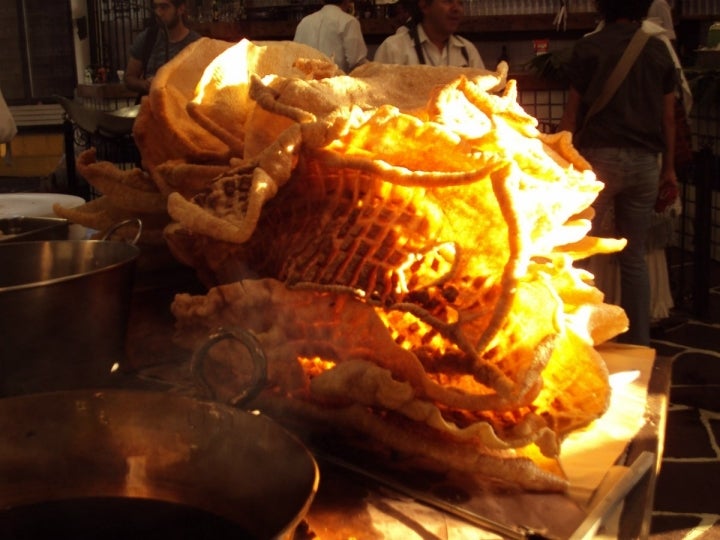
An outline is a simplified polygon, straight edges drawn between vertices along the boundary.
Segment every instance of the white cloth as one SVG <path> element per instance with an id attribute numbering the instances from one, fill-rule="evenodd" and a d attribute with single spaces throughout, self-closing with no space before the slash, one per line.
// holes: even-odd
<path id="1" fill-rule="evenodd" d="M 656 248 L 648 251 L 646 255 L 650 287 L 650 315 L 652 320 L 659 320 L 669 317 L 671 309 L 675 306 L 670 285 L 667 264 L 665 248 Z M 612 255 L 596 255 L 590 259 L 588 270 L 593 274 L 596 287 L 604 293 L 604 302 L 620 306 L 621 294 L 620 273 L 619 264 L 614 254 Z"/>
<path id="2" fill-rule="evenodd" d="M 294 41 L 308 45 L 320 51 L 331 58 L 344 72 L 348 73 L 354 68 L 367 60 L 367 47 L 363 37 L 359 21 L 351 15 L 345 12 L 338 5 L 328 4 L 317 11 L 303 18 L 298 25 L 295 32 Z"/>
<path id="3" fill-rule="evenodd" d="M 675 40 L 676 36 L 672 15 L 671 7 L 666 0 L 653 0 L 653 1 L 649 8 L 647 15 L 647 20 L 655 23 L 662 27 L 665 31 L 665 36 L 670 40 Z"/>
<path id="4" fill-rule="evenodd" d="M 671 309 L 675 306 L 669 282 L 668 268 L 665 248 L 650 250 L 646 256 L 650 281 L 651 293 L 651 301 L 650 312 L 652 320 L 660 320 L 669 317 Z"/>
<path id="5" fill-rule="evenodd" d="M 685 77 L 681 64 L 673 46 L 666 34 L 665 29 L 652 21 L 646 19 L 642 25 L 644 31 L 661 39 L 665 44 L 669 52 L 678 71 L 680 89 L 682 93 L 683 105 L 688 116 L 692 108 L 693 100 L 692 94 L 688 83 Z"/>
<path id="6" fill-rule="evenodd" d="M 485 68 L 482 58 L 472 42 L 458 35 L 451 35 L 446 46 L 441 52 L 428 38 L 421 24 L 417 25 L 419 40 L 428 65 L 441 66 L 454 66 L 480 68 Z M 421 64 L 415 48 L 414 41 L 410 32 L 404 31 L 392 35 L 385 39 L 378 48 L 374 56 L 374 61 L 383 63 L 405 65 L 416 65 Z M 468 59 L 462 53 L 463 47 L 467 53 Z"/>

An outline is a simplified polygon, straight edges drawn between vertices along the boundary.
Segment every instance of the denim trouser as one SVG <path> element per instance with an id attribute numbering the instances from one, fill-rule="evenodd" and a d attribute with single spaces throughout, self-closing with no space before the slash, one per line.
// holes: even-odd
<path id="1" fill-rule="evenodd" d="M 640 148 L 586 148 L 582 154 L 591 164 L 599 180 L 605 183 L 605 187 L 601 192 L 593 205 L 595 212 L 592 234 L 599 236 L 613 236 L 627 238 L 627 246 L 617 255 L 620 268 L 620 303 L 629 318 L 629 330 L 617 339 L 622 342 L 648 346 L 650 338 L 650 292 L 649 275 L 646 260 L 646 247 L 654 204 L 658 193 L 659 175 L 659 165 L 658 154 Z M 614 209 L 614 224 L 606 223 Z M 614 226 L 614 231 L 608 225 Z"/>

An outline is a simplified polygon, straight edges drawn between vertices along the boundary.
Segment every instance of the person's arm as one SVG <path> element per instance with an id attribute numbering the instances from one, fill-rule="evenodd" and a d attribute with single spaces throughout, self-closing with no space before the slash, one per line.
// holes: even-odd
<path id="1" fill-rule="evenodd" d="M 673 183 L 677 183 L 677 178 L 674 159 L 675 151 L 675 104 L 676 96 L 673 92 L 664 95 L 663 102 L 663 132 L 665 144 L 665 148 L 662 154 L 662 158 L 660 176 L 660 183 L 668 181 Z"/>
<path id="2" fill-rule="evenodd" d="M 577 122 L 581 101 L 581 95 L 575 88 L 571 86 L 569 92 L 563 115 L 558 125 L 558 131 L 569 131 L 574 134 L 577 129 Z"/>
<path id="3" fill-rule="evenodd" d="M 347 64 L 350 72 L 356 67 L 368 61 L 367 56 L 368 51 L 364 39 L 359 21 L 353 17 L 346 28 L 343 40 Z"/>
<path id="4" fill-rule="evenodd" d="M 391 60 L 388 44 L 386 39 L 379 45 L 374 54 L 373 59 L 374 62 L 385 63 L 392 63 Z"/>
<path id="5" fill-rule="evenodd" d="M 148 94 L 150 89 L 151 81 L 150 77 L 147 79 L 142 76 L 143 72 L 143 64 L 140 60 L 131 56 L 129 59 L 125 72 L 125 85 L 127 89 L 143 94 Z"/>
<path id="6" fill-rule="evenodd" d="M 404 53 L 402 47 L 402 39 L 410 35 L 407 31 L 402 34 L 394 34 L 385 39 L 376 50 L 372 61 L 380 63 L 390 64 L 409 65 L 413 63 Z M 415 61 L 416 65 L 419 62 Z"/>

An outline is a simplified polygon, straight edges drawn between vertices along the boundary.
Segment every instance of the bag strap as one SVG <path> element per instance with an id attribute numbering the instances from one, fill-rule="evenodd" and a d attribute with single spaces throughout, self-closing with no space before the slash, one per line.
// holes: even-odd
<path id="1" fill-rule="evenodd" d="M 142 75 L 144 76 L 151 55 L 160 29 L 160 25 L 158 22 L 154 22 L 151 26 L 148 27 L 148 31 L 143 45 L 141 61 L 143 66 L 143 71 Z"/>
<path id="2" fill-rule="evenodd" d="M 144 77 L 147 69 L 147 66 L 160 30 L 160 23 L 155 19 L 149 27 L 143 45 L 141 61 L 142 63 L 142 71 L 141 76 Z M 135 104 L 139 105 L 145 92 L 139 92 L 136 98 Z"/>
<path id="3" fill-rule="evenodd" d="M 418 30 L 417 29 L 417 25 L 413 24 L 409 29 L 409 35 L 411 36 L 418 59 L 419 63 L 422 65 L 426 64 L 425 58 L 419 38 Z"/>
<path id="4" fill-rule="evenodd" d="M 589 119 L 607 105 L 625 78 L 641 52 L 649 38 L 650 34 L 644 31 L 641 27 L 636 31 L 620 59 L 605 83 L 599 95 L 591 105 L 584 118 L 583 123 L 583 128 Z"/>

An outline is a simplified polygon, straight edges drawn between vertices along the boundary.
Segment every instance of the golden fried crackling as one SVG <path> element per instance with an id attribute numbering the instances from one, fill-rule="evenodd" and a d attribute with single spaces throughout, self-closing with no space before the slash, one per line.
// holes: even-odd
<path id="1" fill-rule="evenodd" d="M 254 232 L 265 202 L 273 198 L 279 189 L 288 179 L 297 160 L 296 155 L 300 145 L 300 128 L 296 125 L 288 129 L 251 164 L 245 164 L 221 177 L 208 188 L 189 201 L 178 193 L 171 193 L 168 199 L 167 213 L 189 230 L 200 233 L 221 241 L 240 243 L 246 242 Z"/>
<path id="2" fill-rule="evenodd" d="M 602 303 L 596 303 L 592 304 L 585 304 L 577 309 L 572 320 L 569 324 L 574 324 L 574 330 L 576 335 L 585 338 L 585 341 L 595 345 L 599 345 L 628 330 L 629 326 L 629 321 L 625 312 L 620 306 Z"/>
<path id="3" fill-rule="evenodd" d="M 438 85 L 445 85 L 461 76 L 469 78 L 479 88 L 486 91 L 498 89 L 505 84 L 507 72 L 490 72 L 486 70 L 449 67 L 415 66 L 399 66 L 373 63 L 369 62 L 355 69 L 351 76 L 340 76 L 311 80 L 283 77 L 261 79 L 256 75 L 250 80 L 250 97 L 259 105 L 252 110 L 245 127 L 245 157 L 254 155 L 286 126 L 288 121 L 321 124 L 324 130 L 317 130 L 312 140 L 305 136 L 303 141 L 313 147 L 321 147 L 331 141 L 339 130 L 351 128 L 347 118 L 358 111 L 370 111 L 388 103 L 405 112 L 415 111 L 422 116 L 431 94 Z M 258 114 L 261 109 L 272 114 Z M 285 121 L 278 127 L 277 121 Z"/>
<path id="4" fill-rule="evenodd" d="M 506 450 L 484 451 L 475 444 L 465 444 L 453 443 L 430 428 L 425 429 L 417 423 L 397 419 L 390 414 L 380 417 L 365 407 L 356 405 L 333 409 L 300 400 L 264 392 L 251 403 L 258 408 L 292 428 L 307 429 L 341 430 L 345 433 L 360 433 L 386 448 L 399 452 L 403 459 L 424 457 L 423 466 L 445 471 L 450 470 L 460 471 L 487 480 L 494 480 L 501 489 L 514 488 L 543 492 L 558 492 L 567 490 L 568 482 L 555 459 L 544 459 L 536 453 L 519 450 Z"/>
<path id="5" fill-rule="evenodd" d="M 482 440 L 483 447 L 498 449 L 539 443 L 543 453 L 557 455 L 557 440 L 538 418 L 528 414 L 518 415 L 514 425 L 507 427 L 498 422 L 496 431 L 491 424 L 492 419 L 466 414 L 464 418 L 444 412 L 427 399 L 457 408 L 460 404 L 473 409 L 510 410 L 510 405 L 493 394 L 474 395 L 446 384 L 439 384 L 426 372 L 413 355 L 395 344 L 386 333 L 381 331 L 382 324 L 371 307 L 348 296 L 290 291 L 277 281 L 252 280 L 218 287 L 204 297 L 177 296 L 172 308 L 178 322 L 178 339 L 187 345 L 203 337 L 210 324 L 234 325 L 242 320 L 255 331 L 268 358 L 270 383 L 278 392 L 317 402 L 339 402 L 344 406 L 348 400 L 389 409 L 432 427 L 459 441 Z M 306 368 L 296 359 L 320 354 L 333 366 L 325 371 Z M 353 397 L 351 387 L 363 393 L 356 376 L 366 377 L 365 395 Z"/>
<path id="6" fill-rule="evenodd" d="M 557 162 L 561 163 L 564 159 L 576 169 L 582 171 L 591 170 L 591 166 L 572 144 L 572 133 L 567 131 L 562 131 L 552 134 L 539 133 L 538 136 L 546 146 L 546 150 Z"/>
<path id="7" fill-rule="evenodd" d="M 567 485 L 554 459 L 564 434 L 603 414 L 609 393 L 607 374 L 593 347 L 627 328 L 623 312 L 605 305 L 590 273 L 574 265 L 581 258 L 622 248 L 622 240 L 589 237 L 591 205 L 603 185 L 573 147 L 568 132 L 544 136 L 518 103 L 516 84 L 506 81 L 506 64 L 498 71 L 365 64 L 349 75 L 329 76 L 323 59 L 282 56 L 282 46 L 245 43 L 223 46 L 199 45 L 198 59 L 187 58 L 165 71 L 163 91 L 153 91 L 141 110 L 147 155 L 142 154 L 174 221 L 164 232 L 175 257 L 196 268 L 206 285 L 222 284 L 203 297 L 178 296 L 173 304 L 181 344 L 193 348 L 216 326 L 244 326 L 257 334 L 269 359 L 271 384 L 261 396 L 269 405 L 370 435 L 400 452 L 415 452 L 432 459 L 449 456 L 453 467 L 501 477 L 532 489 L 562 489 Z M 230 385 L 237 384 L 230 344 L 214 346 L 210 362 Z M 193 88 L 178 75 L 193 64 Z M 178 162 L 177 176 L 161 170 Z M 508 465 L 491 472 L 495 458 Z"/>
<path id="8" fill-rule="evenodd" d="M 58 216 L 101 233 L 111 228 L 115 224 L 128 219 L 138 218 L 142 220 L 144 231 L 142 239 L 143 243 L 152 230 L 157 232 L 156 242 L 161 240 L 161 232 L 168 223 L 168 216 L 164 214 L 143 214 L 119 209 L 113 206 L 107 197 L 102 196 L 77 207 L 67 208 L 57 203 L 53 204 L 53 212 Z"/>
<path id="9" fill-rule="evenodd" d="M 445 461 L 445 465 L 517 483 L 531 489 L 560 489 L 565 487 L 564 479 L 556 477 L 552 481 L 533 478 L 519 482 L 504 466 L 493 472 L 479 464 L 492 457 L 515 460 L 517 447 L 536 445 L 548 455 L 557 456 L 558 444 L 555 435 L 540 416 L 524 411 L 488 417 L 440 407 L 435 403 L 473 404 L 484 403 L 497 409 L 497 397 L 466 396 L 441 385 L 434 384 L 411 354 L 399 347 L 382 331 L 371 307 L 348 296 L 289 291 L 279 283 L 266 280 L 253 280 L 219 287 L 200 297 L 178 294 L 171 308 L 177 320 L 177 339 L 187 346 L 202 339 L 209 329 L 218 324 L 231 325 L 241 323 L 255 332 L 268 359 L 269 390 L 260 400 L 264 411 L 266 402 L 289 397 L 298 404 L 285 403 L 288 408 L 299 407 L 304 418 L 322 415 L 331 425 L 353 429 L 379 438 L 380 442 L 412 455 L 438 459 L 440 454 L 427 448 L 428 441 L 443 441 L 446 457 L 460 452 L 464 457 L 459 463 Z M 360 422 L 349 426 L 343 419 L 347 411 L 355 409 L 372 410 L 385 410 L 381 420 L 370 413 Z M 394 437 L 401 434 L 417 444 L 401 445 Z M 300 361 L 319 353 L 325 361 L 318 363 Z M 390 411 L 407 421 L 387 422 Z M 232 368 L 208 368 L 218 373 L 232 372 Z M 382 430 L 365 431 L 366 421 Z M 221 355 L 210 362 L 232 361 Z M 517 460 L 534 469 L 531 460 Z M 435 400 L 425 394 L 435 394 Z"/>
<path id="10" fill-rule="evenodd" d="M 255 250 L 251 252 L 247 249 L 247 244 L 240 244 L 216 241 L 206 236 L 192 233 L 176 223 L 170 223 L 163 231 L 164 237 L 171 252 L 178 261 L 194 269 L 200 281 L 208 288 L 224 283 L 230 283 L 243 278 L 254 278 L 260 276 L 259 269 L 264 267 L 264 257 L 273 258 L 270 250 Z"/>
<path id="11" fill-rule="evenodd" d="M 570 329 L 560 336 L 547 367 L 543 373 L 543 389 L 533 403 L 533 408 L 538 415 L 548 418 L 548 422 L 555 432 L 563 436 L 575 429 L 585 426 L 591 421 L 603 414 L 609 405 L 611 389 L 609 385 L 607 368 L 600 354 L 589 344 Z"/>
<path id="12" fill-rule="evenodd" d="M 214 180 L 224 173 L 228 171 L 229 165 L 196 164 L 187 162 L 183 160 L 169 160 L 156 167 L 152 172 L 150 176 L 160 192 L 166 197 L 173 192 L 177 192 L 185 198 L 189 199 L 210 186 Z"/>
<path id="13" fill-rule="evenodd" d="M 188 104 L 188 113 L 200 125 L 228 145 L 232 155 L 243 156 L 246 128 L 245 124 L 249 111 L 255 105 L 249 98 L 248 90 L 251 76 L 263 77 L 267 75 L 287 77 L 299 77 L 306 76 L 307 72 L 297 69 L 293 64 L 297 58 L 304 58 L 306 62 L 315 61 L 315 67 L 309 72 L 326 71 L 331 75 L 338 75 L 342 73 L 331 59 L 309 46 L 289 41 L 265 42 L 253 42 L 243 39 L 214 58 L 204 71 L 193 98 Z M 325 68 L 319 68 L 324 64 Z"/>
<path id="14" fill-rule="evenodd" d="M 428 123 L 389 107 L 382 107 L 372 114 L 353 117 L 362 122 L 324 149 L 306 151 L 292 193 L 283 203 L 285 233 L 294 236 L 287 252 L 280 252 L 285 262 L 277 276 L 294 287 L 361 292 L 368 301 L 413 314 L 475 361 L 469 372 L 477 380 L 511 401 L 530 400 L 557 331 L 555 309 L 542 319 L 537 332 L 523 332 L 508 323 L 519 290 L 518 281 L 532 256 L 547 254 L 569 238 L 562 224 L 588 207 L 601 187 L 592 173 L 565 169 L 542 151 L 544 143 L 524 130 L 518 135 L 515 127 L 521 117 L 510 105 L 511 94 L 491 101 L 477 98 L 478 88 L 468 89 L 462 79 L 453 87 L 466 90 L 492 120 L 494 131 L 513 132 L 515 136 L 493 138 L 488 152 L 482 140 L 470 141 L 466 147 L 458 145 L 459 138 L 442 124 Z M 189 229 L 225 241 L 252 237 L 246 232 L 260 222 L 255 213 L 247 212 L 253 193 L 233 204 L 218 202 L 227 190 L 218 187 L 209 204 L 196 197 L 196 207 L 175 196 L 171 197 L 171 215 Z M 431 300 L 445 310 L 434 313 L 419 301 L 417 294 L 436 281 L 455 291 L 451 307 L 439 291 Z M 446 245 L 450 256 L 445 271 L 418 272 L 423 259 L 439 260 L 433 253 L 438 245 Z M 447 159 L 431 161 L 422 149 L 429 148 Z M 284 231 L 265 232 L 261 238 L 278 238 Z M 542 298 L 542 305 L 559 304 L 556 297 Z M 242 186 L 234 181 L 232 192 L 236 198 Z M 406 147 L 392 141 L 410 141 L 404 153 L 397 149 Z M 497 157 L 507 159 L 506 165 L 498 166 Z M 482 216 L 484 228 L 478 228 L 477 216 Z M 228 214 L 225 209 L 237 206 L 240 210 Z M 530 150 L 521 159 L 523 148 Z M 554 231 L 563 231 L 556 239 Z"/>
<path id="15" fill-rule="evenodd" d="M 231 153 L 227 144 L 205 129 L 189 116 L 187 105 L 194 95 L 196 87 L 206 67 L 222 52 L 232 46 L 232 43 L 206 38 L 201 38 L 184 49 L 160 69 L 153 80 L 149 95 L 143 98 L 141 106 L 133 128 L 133 134 L 142 157 L 143 166 L 148 172 L 167 160 L 176 159 L 185 159 L 192 162 L 210 163 L 226 163 Z"/>
<path id="16" fill-rule="evenodd" d="M 79 155 L 76 163 L 78 172 L 90 184 L 107 197 L 111 205 L 119 209 L 144 213 L 152 213 L 165 214 L 166 203 L 165 198 L 159 191 L 146 172 L 137 168 L 122 170 L 110 162 L 104 161 L 96 162 L 96 150 L 92 148 Z"/>
<path id="17" fill-rule="evenodd" d="M 512 404 L 488 388 L 481 389 L 477 384 L 473 393 L 441 384 L 429 376 L 416 356 L 394 342 L 374 308 L 343 293 L 318 293 L 313 291 L 291 290 L 275 280 L 265 279 L 231 283 L 211 289 L 206 296 L 177 295 L 171 309 L 177 321 L 177 342 L 193 348 L 207 334 L 207 330 L 219 326 L 243 326 L 257 333 L 269 362 L 269 376 L 274 386 L 284 393 L 292 393 L 305 390 L 308 382 L 297 360 L 298 356 L 312 356 L 316 354 L 337 362 L 358 358 L 370 360 L 391 371 L 398 380 L 407 381 L 418 395 L 453 407 L 471 410 L 511 408 Z"/>
<path id="18" fill-rule="evenodd" d="M 71 208 L 67 208 L 58 203 L 53 203 L 53 212 L 58 216 L 91 229 L 98 230 L 103 230 L 108 228 L 114 223 L 113 210 L 108 198 L 102 196 L 77 207 Z"/>
<path id="19" fill-rule="evenodd" d="M 322 78 L 338 76 L 344 74 L 334 62 L 328 63 L 326 58 L 307 58 L 301 57 L 294 60 L 293 67 L 295 68 L 304 74 L 304 78 L 309 79 L 320 79 Z"/>

